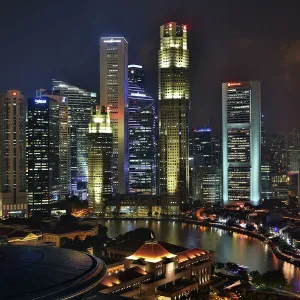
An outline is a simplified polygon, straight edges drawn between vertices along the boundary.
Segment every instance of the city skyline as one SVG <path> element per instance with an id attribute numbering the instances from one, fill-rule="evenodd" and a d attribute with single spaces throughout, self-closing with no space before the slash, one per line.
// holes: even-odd
<path id="1" fill-rule="evenodd" d="M 135 46 L 130 48 L 129 62 L 143 64 L 147 75 L 147 90 L 152 95 L 157 95 L 157 78 L 155 54 L 159 46 L 156 28 L 162 24 L 173 20 L 187 24 L 190 31 L 190 43 L 193 67 L 191 73 L 191 89 L 194 100 L 192 115 L 192 127 L 201 126 L 199 119 L 204 120 L 207 115 L 211 115 L 215 131 L 221 133 L 221 92 L 220 83 L 232 80 L 245 80 L 256 78 L 262 81 L 262 98 L 265 99 L 262 109 L 266 117 L 267 128 L 271 132 L 284 131 L 289 132 L 294 128 L 299 128 L 296 113 L 299 109 L 298 101 L 299 95 L 295 83 L 299 78 L 296 71 L 299 65 L 297 58 L 299 51 L 298 33 L 295 29 L 297 5 L 296 1 L 289 1 L 289 5 L 282 8 L 276 2 L 272 7 L 273 15 L 268 14 L 269 6 L 263 2 L 257 7 L 248 1 L 230 7 L 220 1 L 218 5 L 212 8 L 210 3 L 202 6 L 193 1 L 182 10 L 178 9 L 181 1 L 172 1 L 172 9 L 167 11 L 168 1 L 164 3 L 159 11 L 155 10 L 155 3 L 129 6 L 135 12 L 136 20 L 123 25 L 120 18 L 112 21 L 105 16 L 101 17 L 94 15 L 100 4 L 92 4 L 84 10 L 80 10 L 81 5 L 76 0 L 72 7 L 62 4 L 59 12 L 55 12 L 59 25 L 50 27 L 47 23 L 41 21 L 54 9 L 47 6 L 51 3 L 41 4 L 35 1 L 25 5 L 19 4 L 22 9 L 15 11 L 16 27 L 7 20 L 13 4 L 8 1 L 3 6 L 0 13 L 4 15 L 0 20 L 2 24 L 0 31 L 7 38 L 6 45 L 0 51 L 0 63 L 6 70 L 18 69 L 18 76 L 13 76 L 13 72 L 8 72 L 5 77 L 0 77 L 3 86 L 2 90 L 17 88 L 23 91 L 26 97 L 30 97 L 37 86 L 47 87 L 48 78 L 60 78 L 92 91 L 99 91 L 98 52 L 98 41 L 100 36 L 115 35 L 125 36 L 129 43 Z M 21 55 L 17 49 L 12 49 L 14 42 L 19 37 L 28 45 L 43 40 L 38 48 L 30 47 Z M 65 16 L 73 13 L 82 17 L 82 23 L 78 25 Z M 59 40 L 60 47 L 52 51 L 52 39 Z M 256 14 L 256 23 L 251 22 L 249 11 Z M 43 39 L 42 30 L 48 31 L 50 39 Z M 149 18 L 155 12 L 156 18 L 155 22 Z M 126 4 L 120 4 L 119 14 Z M 247 57 L 247 62 L 242 61 L 242 57 Z M 43 15 L 37 13 L 43 8 Z M 77 34 L 70 34 L 74 28 Z M 240 26 L 234 26 L 238 20 Z M 282 119 L 280 123 L 273 120 Z M 202 9 L 191 9 L 194 6 Z M 111 11 L 103 4 L 108 10 L 106 15 Z M 38 27 L 34 24 L 44 24 Z M 43 72 L 39 67 L 43 65 Z M 32 70 L 28 76 L 28 69 Z M 3 59 L 8 56 L 12 59 Z"/>

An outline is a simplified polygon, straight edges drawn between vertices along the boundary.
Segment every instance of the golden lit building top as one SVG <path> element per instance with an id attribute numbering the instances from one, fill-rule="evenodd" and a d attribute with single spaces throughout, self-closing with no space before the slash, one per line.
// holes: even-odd
<path id="1" fill-rule="evenodd" d="M 101 110 L 100 107 L 96 106 L 95 110 L 93 111 L 92 109 L 91 117 L 91 121 L 89 125 L 89 133 L 112 133 L 112 128 L 110 120 L 110 109 L 109 107 L 101 106 Z"/>

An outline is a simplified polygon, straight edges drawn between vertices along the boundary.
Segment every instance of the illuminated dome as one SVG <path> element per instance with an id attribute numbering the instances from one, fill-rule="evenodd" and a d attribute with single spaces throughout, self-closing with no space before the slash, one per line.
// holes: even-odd
<path id="1" fill-rule="evenodd" d="M 148 241 L 141 247 L 132 255 L 128 257 L 128 259 L 137 260 L 139 259 L 143 259 L 148 262 L 158 262 L 162 260 L 164 258 L 171 258 L 177 256 L 169 252 L 161 245 L 156 241 L 154 240 L 150 240 L 152 241 Z"/>

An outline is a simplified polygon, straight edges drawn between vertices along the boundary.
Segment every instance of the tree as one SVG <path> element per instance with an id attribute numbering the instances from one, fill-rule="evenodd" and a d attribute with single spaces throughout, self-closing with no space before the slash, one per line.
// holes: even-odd
<path id="1" fill-rule="evenodd" d="M 149 210 L 147 215 L 149 216 L 147 217 L 151 217 L 152 216 L 152 212 L 153 211 Z"/>
<path id="2" fill-rule="evenodd" d="M 262 276 L 258 271 L 253 271 L 248 274 L 252 277 L 252 283 L 256 285 L 261 285 L 263 283 Z"/>
<path id="3" fill-rule="evenodd" d="M 98 235 L 99 237 L 103 237 L 107 238 L 108 227 L 107 229 L 107 227 L 102 225 L 103 224 L 99 224 L 98 227 Z"/>
<path id="4" fill-rule="evenodd" d="M 225 264 L 221 262 L 216 262 L 215 265 L 216 268 L 219 269 L 223 269 L 225 266 Z"/>
<path id="5" fill-rule="evenodd" d="M 247 271 L 245 269 L 241 269 L 238 271 L 238 275 L 239 277 L 241 282 L 245 282 L 249 281 L 249 279 Z"/>
<path id="6" fill-rule="evenodd" d="M 226 268 L 227 270 L 231 270 L 236 271 L 234 270 L 238 269 L 238 265 L 232 262 L 227 262 L 226 264 Z"/>
<path id="7" fill-rule="evenodd" d="M 235 226 L 236 224 L 235 220 L 231 218 L 226 221 L 226 226 Z"/>
<path id="8" fill-rule="evenodd" d="M 268 271 L 262 275 L 262 279 L 265 285 L 266 284 L 267 286 L 276 287 L 280 287 L 280 288 L 287 285 L 287 280 L 284 276 L 284 274 L 280 271 L 272 270 L 274 271 Z"/>
<path id="9" fill-rule="evenodd" d="M 157 217 L 158 217 L 159 213 L 158 211 L 155 211 L 154 215 Z"/>

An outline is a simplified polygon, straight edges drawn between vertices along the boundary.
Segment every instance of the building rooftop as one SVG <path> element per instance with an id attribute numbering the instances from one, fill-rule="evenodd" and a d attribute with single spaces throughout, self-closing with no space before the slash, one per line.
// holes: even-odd
<path id="1" fill-rule="evenodd" d="M 180 263 L 190 259 L 204 255 L 208 253 L 208 252 L 203 250 L 199 248 L 194 248 L 192 249 L 191 249 L 181 252 L 177 254 L 178 258 L 178 262 Z"/>
<path id="2" fill-rule="evenodd" d="M 147 275 L 147 272 L 136 266 L 137 267 L 130 268 L 123 271 L 122 271 L 108 275 L 102 280 L 100 287 L 102 286 L 102 289 L 114 286 L 127 281 L 133 280 L 140 277 Z"/>
<path id="3" fill-rule="evenodd" d="M 46 300 L 55 299 L 63 299 L 66 297 L 69 299 L 80 296 L 96 288 L 101 279 L 105 276 L 106 270 L 105 264 L 100 260 L 88 254 L 67 249 L 33 246 L 0 246 L 0 299 L 25 299 L 23 300 L 36 299 Z"/>
<path id="4" fill-rule="evenodd" d="M 146 241 L 135 253 L 128 257 L 128 259 L 136 260 L 141 259 L 143 259 L 148 262 L 158 262 L 160 261 L 164 258 L 171 258 L 176 256 L 168 251 L 158 242 L 154 240 L 150 240 L 152 241 Z"/>

